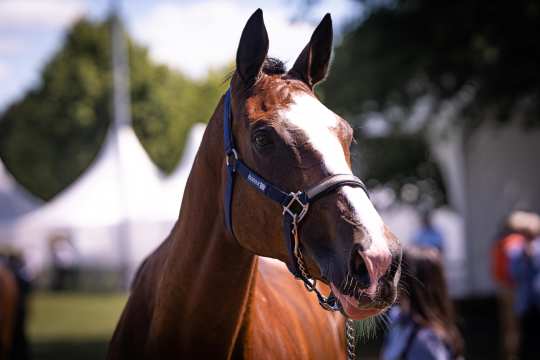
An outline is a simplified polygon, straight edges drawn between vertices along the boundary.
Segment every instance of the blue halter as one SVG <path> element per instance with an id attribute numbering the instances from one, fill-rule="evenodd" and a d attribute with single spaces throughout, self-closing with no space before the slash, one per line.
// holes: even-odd
<path id="1" fill-rule="evenodd" d="M 303 281 L 307 289 L 315 292 L 322 307 L 328 310 L 339 310 L 339 304 L 333 296 L 325 297 L 319 292 L 315 285 L 315 281 L 309 275 L 302 256 L 302 247 L 299 242 L 298 225 L 307 213 L 311 203 L 342 186 L 360 187 L 368 194 L 367 189 L 362 181 L 352 174 L 343 174 L 330 176 L 306 191 L 288 192 L 283 191 L 266 180 L 250 168 L 241 160 L 235 147 L 232 131 L 231 90 L 229 87 L 224 98 L 224 147 L 226 159 L 227 177 L 224 203 L 225 209 L 225 220 L 228 230 L 234 235 L 232 224 L 232 198 L 234 185 L 235 173 L 239 174 L 254 188 L 279 204 L 283 210 L 283 227 L 284 237 L 289 256 L 287 266 L 290 272 L 297 278 Z"/>

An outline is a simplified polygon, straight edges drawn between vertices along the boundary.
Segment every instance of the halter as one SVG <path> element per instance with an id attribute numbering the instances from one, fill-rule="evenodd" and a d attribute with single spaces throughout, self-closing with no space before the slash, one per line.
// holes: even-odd
<path id="1" fill-rule="evenodd" d="M 302 253 L 302 245 L 299 240 L 298 226 L 309 210 L 309 205 L 315 201 L 343 186 L 359 187 L 369 194 L 363 182 L 352 174 L 342 174 L 329 176 L 314 186 L 305 191 L 285 192 L 263 178 L 250 168 L 241 160 L 235 147 L 232 130 L 231 89 L 229 88 L 225 94 L 224 103 L 224 146 L 226 162 L 227 176 L 225 196 L 225 220 L 228 230 L 233 234 L 231 210 L 235 172 L 240 175 L 254 188 L 282 206 L 284 240 L 288 251 L 289 258 L 287 265 L 290 272 L 298 279 L 302 280 L 307 290 L 316 293 L 319 303 L 325 310 L 334 311 L 340 310 L 339 302 L 332 293 L 327 297 L 323 296 L 316 287 L 316 280 L 311 277 L 305 265 Z"/>

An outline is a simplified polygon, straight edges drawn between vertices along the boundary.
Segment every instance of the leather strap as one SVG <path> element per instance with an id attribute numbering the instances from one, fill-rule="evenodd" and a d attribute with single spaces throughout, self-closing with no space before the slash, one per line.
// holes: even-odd
<path id="1" fill-rule="evenodd" d="M 223 121 L 224 135 L 224 147 L 225 155 L 227 159 L 226 164 L 227 164 L 226 169 L 227 172 L 224 205 L 225 209 L 225 223 L 227 228 L 234 237 L 234 234 L 232 224 L 232 198 L 234 183 L 234 178 L 235 166 L 231 161 L 233 154 L 235 158 L 237 158 L 237 154 L 234 148 L 234 142 L 232 132 L 232 127 L 231 120 L 232 122 L 231 109 L 231 92 L 229 87 L 223 99 L 224 115 Z"/>
<path id="2" fill-rule="evenodd" d="M 336 174 L 338 175 L 333 175 L 325 179 L 316 185 L 306 191 L 306 193 L 311 202 L 312 202 L 318 199 L 342 186 L 347 186 L 360 187 L 368 194 L 367 188 L 361 180 L 355 176 L 351 174 Z"/>

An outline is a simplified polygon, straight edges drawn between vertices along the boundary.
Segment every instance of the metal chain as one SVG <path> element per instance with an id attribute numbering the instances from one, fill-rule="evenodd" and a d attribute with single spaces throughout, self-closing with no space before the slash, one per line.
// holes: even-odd
<path id="1" fill-rule="evenodd" d="M 297 228 L 297 223 L 293 217 L 293 225 L 292 232 L 295 244 L 294 245 L 294 257 L 299 270 L 300 270 L 300 278 L 304 284 L 305 288 L 310 292 L 315 292 L 318 299 L 319 303 L 325 310 L 332 311 L 338 311 L 338 308 L 335 303 L 335 298 L 330 296 L 326 297 L 317 289 L 316 285 L 317 281 L 311 277 L 307 268 L 305 264 L 304 259 L 302 253 L 300 249 Z"/>
<path id="2" fill-rule="evenodd" d="M 295 244 L 294 245 L 294 253 L 297 263 L 299 269 L 303 277 L 307 280 L 313 280 L 310 286 L 304 280 L 304 285 L 308 291 L 315 291 L 318 295 L 319 293 L 316 288 L 316 280 L 311 278 L 306 268 L 302 253 L 299 246 L 298 231 L 296 217 L 293 217 L 293 225 L 292 232 Z M 347 360 L 356 360 L 355 345 L 355 338 L 354 321 L 351 319 L 346 319 L 346 334 Z M 323 298 L 325 303 L 320 302 L 323 307 L 328 310 L 328 304 L 327 302 L 328 298 Z"/>
<path id="3" fill-rule="evenodd" d="M 355 338 L 354 321 L 351 319 L 347 319 L 346 322 L 346 336 L 347 354 L 347 358 L 348 360 L 352 360 L 356 359 L 355 346 Z"/>
<path id="4" fill-rule="evenodd" d="M 299 242 L 297 230 L 296 222 L 294 222 L 293 229 L 293 233 L 295 244 L 294 249 L 294 253 L 296 257 L 299 270 L 306 279 L 311 279 L 310 275 L 307 270 L 306 267 L 303 257 L 303 255 L 299 248 L 298 244 Z M 316 280 L 313 280 L 313 287 L 307 289 L 310 291 L 312 291 L 316 284 Z M 306 286 L 307 288 L 307 283 Z"/>

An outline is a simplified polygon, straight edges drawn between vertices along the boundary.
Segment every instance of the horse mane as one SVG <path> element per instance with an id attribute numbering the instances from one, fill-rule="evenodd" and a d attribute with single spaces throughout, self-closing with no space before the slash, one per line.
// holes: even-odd
<path id="1" fill-rule="evenodd" d="M 267 57 L 264 62 L 262 68 L 262 72 L 267 75 L 281 75 L 286 73 L 285 62 L 277 58 L 271 57 Z M 228 83 L 236 71 L 236 69 L 231 70 L 225 77 L 223 83 Z"/>

